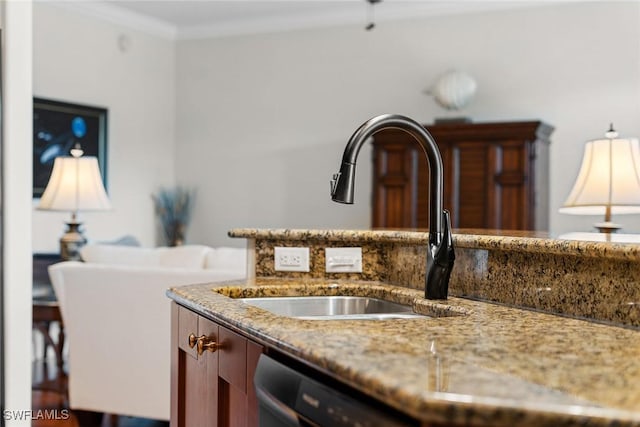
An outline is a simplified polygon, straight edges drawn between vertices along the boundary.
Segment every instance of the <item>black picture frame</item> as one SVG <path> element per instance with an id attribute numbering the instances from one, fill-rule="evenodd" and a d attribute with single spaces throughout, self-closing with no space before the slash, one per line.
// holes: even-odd
<path id="1" fill-rule="evenodd" d="M 107 189 L 107 122 L 108 110 L 105 108 L 34 97 L 33 102 L 33 198 L 41 198 L 51 175 L 55 157 L 68 156 L 70 150 L 76 143 L 80 144 L 85 156 L 93 156 L 97 158 L 103 182 Z"/>

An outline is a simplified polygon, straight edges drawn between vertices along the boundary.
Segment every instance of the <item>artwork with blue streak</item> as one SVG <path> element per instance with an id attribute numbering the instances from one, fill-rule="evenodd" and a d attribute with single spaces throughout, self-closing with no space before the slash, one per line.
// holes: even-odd
<path id="1" fill-rule="evenodd" d="M 85 156 L 94 156 L 98 157 L 101 173 L 106 186 L 106 126 L 107 110 L 102 108 L 85 106 L 55 101 L 34 98 L 33 127 L 33 197 L 40 197 L 49 180 L 55 158 L 61 156 L 67 156 L 76 143 L 80 144 Z"/>

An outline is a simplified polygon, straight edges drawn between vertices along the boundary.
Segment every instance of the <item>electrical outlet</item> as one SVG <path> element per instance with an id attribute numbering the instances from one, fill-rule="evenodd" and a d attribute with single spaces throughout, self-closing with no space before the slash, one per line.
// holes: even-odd
<path id="1" fill-rule="evenodd" d="M 274 247 L 274 265 L 276 271 L 288 271 L 309 272 L 309 247 Z"/>
<path id="2" fill-rule="evenodd" d="M 353 272 L 362 273 L 362 247 L 345 247 L 343 248 L 325 248 L 325 272 L 341 273 Z"/>

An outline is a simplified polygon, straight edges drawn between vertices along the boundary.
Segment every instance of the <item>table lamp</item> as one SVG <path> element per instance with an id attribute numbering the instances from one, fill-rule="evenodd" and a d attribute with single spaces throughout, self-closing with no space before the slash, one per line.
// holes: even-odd
<path id="1" fill-rule="evenodd" d="M 604 215 L 604 222 L 593 224 L 600 232 L 609 233 L 617 231 L 622 226 L 612 222 L 611 218 L 613 214 L 627 214 L 640 213 L 640 144 L 637 138 L 618 138 L 618 134 L 611 125 L 604 138 L 590 141 L 586 143 L 581 167 L 576 181 L 563 207 L 559 209 L 560 213 L 584 215 Z"/>
<path id="2" fill-rule="evenodd" d="M 83 152 L 78 145 L 71 151 L 71 156 L 64 156 L 55 158 L 51 176 L 40 201 L 38 209 L 56 211 L 71 211 L 71 221 L 67 222 L 67 230 L 60 240 L 60 251 L 62 260 L 80 260 L 79 250 L 87 241 L 81 230 L 82 223 L 78 221 L 78 211 L 86 211 L 109 210 L 111 206 L 102 181 L 98 164 L 96 157 L 90 156 L 82 157 Z"/>

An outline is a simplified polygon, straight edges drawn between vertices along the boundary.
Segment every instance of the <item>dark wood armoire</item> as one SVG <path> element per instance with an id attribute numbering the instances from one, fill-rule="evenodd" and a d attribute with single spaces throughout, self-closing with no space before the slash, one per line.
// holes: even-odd
<path id="1" fill-rule="evenodd" d="M 554 127 L 539 121 L 518 122 L 472 123 L 448 122 L 425 126 L 434 138 L 442 154 L 444 170 L 444 207 L 450 210 L 453 228 L 471 228 L 513 230 L 548 230 L 549 139 Z M 429 182 L 428 163 L 420 147 L 408 133 L 397 129 L 386 129 L 373 135 L 373 173 L 372 228 L 427 228 L 429 223 L 428 212 Z"/>

